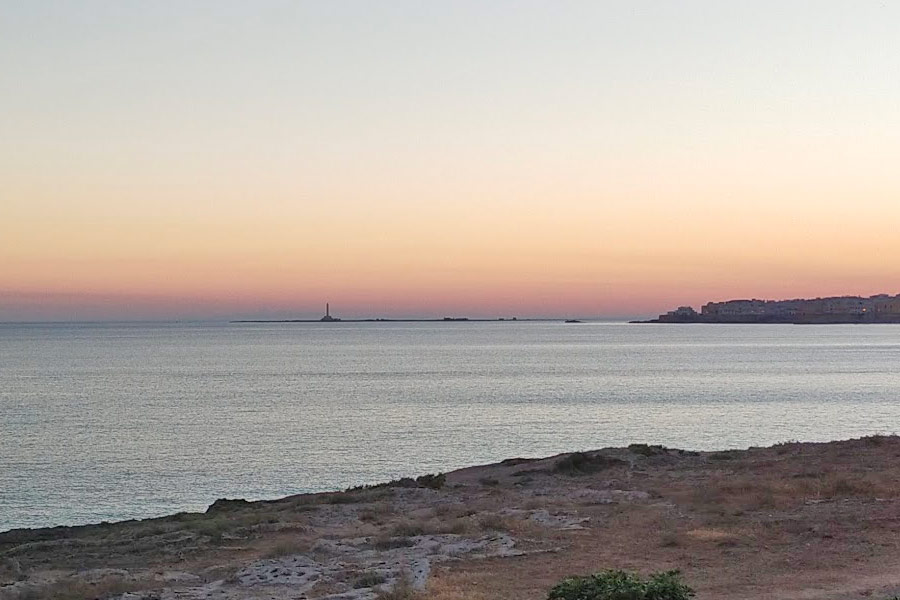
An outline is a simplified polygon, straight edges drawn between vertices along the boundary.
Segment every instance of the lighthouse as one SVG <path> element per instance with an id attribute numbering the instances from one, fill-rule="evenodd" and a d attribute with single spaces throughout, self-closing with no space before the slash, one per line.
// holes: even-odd
<path id="1" fill-rule="evenodd" d="M 320 320 L 320 321 L 325 322 L 329 322 L 340 321 L 340 319 L 335 318 L 330 315 L 330 307 L 329 303 L 326 303 L 326 314 Z"/>

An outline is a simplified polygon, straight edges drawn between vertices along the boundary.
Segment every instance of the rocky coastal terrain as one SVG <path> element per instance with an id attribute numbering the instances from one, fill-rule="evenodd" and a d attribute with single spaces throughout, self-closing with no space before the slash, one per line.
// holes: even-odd
<path id="1" fill-rule="evenodd" d="M 427 599 L 446 600 L 538 600 L 562 577 L 616 567 L 645 573 L 678 568 L 699 599 L 889 599 L 900 593 L 900 439 L 892 435 L 829 443 L 786 443 L 766 448 L 699 453 L 643 444 L 539 459 L 509 459 L 496 464 L 331 493 L 297 495 L 271 501 L 218 500 L 204 513 L 184 513 L 161 518 L 83 526 L 0 532 L 0 600 L 62 599 L 173 600 Z"/>

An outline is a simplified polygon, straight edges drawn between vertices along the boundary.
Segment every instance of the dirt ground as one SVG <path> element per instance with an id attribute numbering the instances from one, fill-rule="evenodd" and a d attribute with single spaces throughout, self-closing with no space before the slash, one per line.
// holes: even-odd
<path id="1" fill-rule="evenodd" d="M 539 600 L 562 577 L 616 567 L 648 573 L 678 568 L 701 600 L 890 599 L 900 591 L 900 437 L 875 436 L 826 444 L 792 443 L 748 450 L 698 453 L 641 445 L 532 460 L 515 459 L 419 479 L 326 494 L 299 495 L 268 502 L 218 501 L 205 513 L 82 527 L 0 532 L 0 600 L 117 598 L 122 600 L 355 599 L 413 597 L 438 600 Z"/>

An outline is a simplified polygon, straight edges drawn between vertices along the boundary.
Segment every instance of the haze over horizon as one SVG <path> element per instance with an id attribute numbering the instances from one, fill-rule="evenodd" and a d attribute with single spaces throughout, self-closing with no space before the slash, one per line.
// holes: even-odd
<path id="1" fill-rule="evenodd" d="M 894 163 L 900 154 L 900 53 L 895 51 L 900 4 L 872 2 L 644 3 L 574 2 L 290 2 L 18 3 L 0 0 L 0 258 L 0 321 L 318 317 L 329 300 L 337 315 L 349 317 L 651 316 L 678 306 L 744 297 L 773 299 L 900 292 L 900 171 Z"/>

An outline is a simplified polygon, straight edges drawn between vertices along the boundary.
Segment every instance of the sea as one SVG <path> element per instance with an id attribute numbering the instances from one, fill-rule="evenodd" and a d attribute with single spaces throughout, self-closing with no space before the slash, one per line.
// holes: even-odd
<path id="1" fill-rule="evenodd" d="M 184 511 L 202 511 L 217 498 L 267 499 L 304 492 L 332 490 L 518 457 L 536 457 L 641 442 L 695 450 L 743 448 L 787 441 L 824 441 L 899 431 L 900 420 L 900 325 L 689 325 L 504 321 L 500 322 L 0 324 L 0 530 L 144 518 Z"/>

